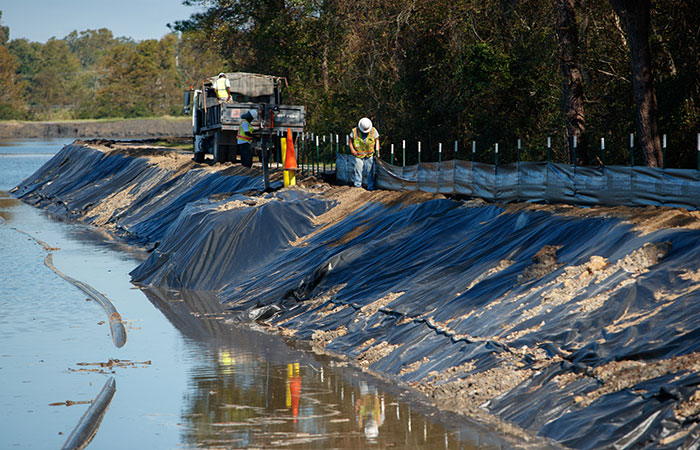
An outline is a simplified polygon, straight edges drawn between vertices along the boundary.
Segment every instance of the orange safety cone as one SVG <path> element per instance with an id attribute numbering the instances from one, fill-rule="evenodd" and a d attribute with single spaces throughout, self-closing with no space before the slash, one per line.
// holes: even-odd
<path id="1" fill-rule="evenodd" d="M 296 157 L 294 149 L 292 135 L 291 130 L 289 127 L 287 130 L 286 149 L 283 167 L 285 172 L 289 176 L 285 176 L 285 187 L 291 185 L 296 185 L 295 174 L 296 169 L 297 171 L 297 166 Z"/>

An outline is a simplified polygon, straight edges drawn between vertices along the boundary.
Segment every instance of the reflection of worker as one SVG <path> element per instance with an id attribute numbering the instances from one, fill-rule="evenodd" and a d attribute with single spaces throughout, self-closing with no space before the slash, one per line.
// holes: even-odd
<path id="1" fill-rule="evenodd" d="M 355 411 L 359 427 L 360 427 L 368 439 L 373 440 L 378 436 L 379 430 L 384 421 L 384 415 L 383 400 L 378 397 L 376 392 L 362 381 L 360 387 L 360 395 L 356 401 L 355 407 Z"/>
<path id="2" fill-rule="evenodd" d="M 361 187 L 364 179 L 368 190 L 374 190 L 374 156 L 379 157 L 379 132 L 374 128 L 370 119 L 365 117 L 360 120 L 357 127 L 352 130 L 349 141 L 351 153 L 355 156 L 354 187 Z"/>
<path id="3" fill-rule="evenodd" d="M 215 83 L 215 88 L 218 99 L 223 102 L 231 100 L 230 83 L 229 79 L 226 77 L 225 73 L 219 73 L 218 77 Z"/>
<path id="4" fill-rule="evenodd" d="M 227 350 L 219 350 L 219 362 L 221 366 L 222 373 L 229 375 L 234 373 L 235 369 L 235 359 L 234 355 Z"/>
<path id="5" fill-rule="evenodd" d="M 242 120 L 239 129 L 237 137 L 237 144 L 240 156 L 241 156 L 241 164 L 246 167 L 252 167 L 252 147 L 253 139 L 251 122 L 257 119 L 258 115 L 257 111 L 251 109 L 240 116 Z"/>

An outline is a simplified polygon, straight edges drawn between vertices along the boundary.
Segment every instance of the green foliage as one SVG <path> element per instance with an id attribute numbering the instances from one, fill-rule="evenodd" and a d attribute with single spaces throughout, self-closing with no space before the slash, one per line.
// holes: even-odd
<path id="1" fill-rule="evenodd" d="M 552 135 L 554 161 L 568 158 L 560 100 L 562 87 L 557 48 L 553 3 L 545 0 L 450 2 L 446 0 L 432 0 L 419 3 L 408 0 L 323 1 L 219 0 L 189 0 L 188 4 L 200 6 L 203 11 L 175 25 L 175 30 L 204 33 L 232 69 L 287 76 L 291 86 L 287 93 L 297 102 L 307 105 L 309 128 L 318 133 L 348 131 L 362 115 L 371 117 L 382 133 L 383 144 L 421 140 L 424 158 L 435 159 L 437 143 L 477 141 L 481 159 L 492 161 L 494 143 L 500 143 L 501 161 L 515 161 L 517 138 L 524 140 L 523 158 L 543 159 L 547 137 Z M 622 29 L 607 0 L 594 0 L 578 4 L 581 65 L 584 79 L 587 130 L 594 142 L 604 136 L 608 144 L 606 161 L 625 164 L 630 159 L 625 144 L 628 134 L 636 129 L 628 46 Z M 698 127 L 698 75 L 697 18 L 688 2 L 655 2 L 652 43 L 658 48 L 659 100 L 662 128 L 695 138 L 691 128 Z"/>
<path id="2" fill-rule="evenodd" d="M 113 35 L 111 31 L 104 28 L 97 30 L 87 30 L 79 32 L 75 30 L 65 37 L 65 40 L 73 54 L 78 57 L 83 68 L 89 68 L 95 65 L 108 50 L 120 43 Z"/>
<path id="3" fill-rule="evenodd" d="M 427 0 L 419 3 L 412 0 L 185 0 L 200 10 L 189 18 L 169 25 L 174 33 L 161 39 L 138 42 L 116 37 L 108 29 L 74 31 L 63 39 L 40 44 L 19 39 L 8 41 L 9 29 L 0 26 L 0 44 L 5 43 L 11 57 L 0 68 L 11 71 L 1 79 L 14 87 L 14 100 L 0 108 L 4 117 L 28 115 L 35 118 L 68 115 L 81 118 L 128 117 L 181 114 L 183 88 L 221 71 L 244 71 L 284 76 L 290 85 L 283 94 L 283 102 L 306 105 L 308 129 L 318 134 L 347 134 L 361 116 L 370 116 L 380 132 L 384 149 L 405 139 L 412 147 L 414 162 L 416 142 L 421 140 L 424 160 L 436 160 L 438 143 L 443 142 L 443 159 L 453 158 L 453 141 L 460 141 L 459 158 L 470 159 L 471 141 L 477 141 L 477 159 L 492 163 L 494 144 L 499 143 L 499 162 L 515 161 L 517 138 L 523 141 L 522 159 L 544 160 L 547 136 L 552 136 L 554 161 L 566 161 L 568 157 L 561 97 L 562 85 L 556 28 L 556 3 L 546 0 Z M 628 40 L 608 0 L 576 2 L 580 64 L 584 82 L 586 131 L 594 148 L 593 161 L 600 157 L 599 138 L 606 139 L 606 163 L 628 164 L 628 135 L 636 129 Z M 696 166 L 695 137 L 700 128 L 700 23 L 695 2 L 658 1 L 653 4 L 651 42 L 657 86 L 660 130 L 669 136 L 668 165 L 690 167 Z"/>
<path id="4" fill-rule="evenodd" d="M 42 44 L 34 42 L 30 42 L 25 39 L 17 39 L 10 41 L 7 47 L 10 52 L 19 62 L 18 74 L 24 79 L 28 80 L 34 77 L 40 70 L 40 55 L 42 47 Z"/>
<path id="5" fill-rule="evenodd" d="M 207 34 L 194 31 L 183 32 L 176 45 L 177 58 L 178 64 L 178 70 L 185 86 L 194 85 L 199 85 L 203 79 L 223 71 L 226 72 L 231 70 L 228 64 L 211 46 Z"/>
<path id="6" fill-rule="evenodd" d="M 9 27 L 5 26 L 2 25 L 2 11 L 0 11 L 0 45 L 5 46 L 9 40 Z"/>
<path id="7" fill-rule="evenodd" d="M 38 64 L 41 68 L 29 82 L 29 95 L 30 103 L 46 111 L 51 108 L 58 108 L 65 107 L 70 109 L 76 107 L 81 96 L 81 92 L 84 88 L 80 81 L 79 73 L 80 69 L 80 63 L 77 57 L 71 53 L 66 41 L 51 39 L 41 49 L 38 59 Z"/>
<path id="8" fill-rule="evenodd" d="M 169 35 L 159 41 L 147 40 L 135 44 L 125 43 L 119 44 L 108 50 L 100 62 L 100 71 L 106 75 L 101 78 L 92 107 L 96 117 L 140 117 L 166 114 L 170 112 L 172 103 L 180 101 L 182 92 L 175 64 L 175 36 Z"/>
<path id="9" fill-rule="evenodd" d="M 2 95 L 0 98 L 0 120 L 17 119 L 21 119 L 25 117 L 26 113 L 24 105 L 24 98 L 25 84 L 21 79 L 18 73 L 19 67 L 19 62 L 11 53 L 5 45 L 0 45 L 0 91 Z"/>

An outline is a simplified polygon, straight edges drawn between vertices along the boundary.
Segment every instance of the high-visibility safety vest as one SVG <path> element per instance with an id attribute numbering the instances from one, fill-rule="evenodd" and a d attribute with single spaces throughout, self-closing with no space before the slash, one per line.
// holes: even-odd
<path id="1" fill-rule="evenodd" d="M 357 153 L 359 158 L 366 158 L 370 157 L 374 154 L 375 148 L 375 144 L 376 140 L 374 137 L 375 129 L 373 128 L 370 130 L 366 138 L 363 140 L 359 131 L 357 127 L 353 129 L 353 145 Z"/>
<path id="2" fill-rule="evenodd" d="M 252 125 L 247 120 L 243 119 L 239 128 L 237 136 L 237 139 L 245 141 L 251 143 L 253 142 L 252 129 Z M 248 124 L 248 130 L 247 132 L 243 130 L 243 125 L 244 123 Z"/>
<path id="3" fill-rule="evenodd" d="M 216 80 L 216 91 L 218 98 L 224 100 L 228 99 L 229 95 L 227 90 L 226 87 L 226 83 L 227 79 L 223 77 L 221 77 Z"/>

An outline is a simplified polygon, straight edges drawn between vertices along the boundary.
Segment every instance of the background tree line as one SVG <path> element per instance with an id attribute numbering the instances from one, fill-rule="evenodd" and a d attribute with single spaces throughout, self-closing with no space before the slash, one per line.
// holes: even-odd
<path id="1" fill-rule="evenodd" d="M 43 44 L 22 39 L 9 40 L 9 28 L 0 25 L 0 120 L 14 119 L 43 120 L 110 118 L 126 118 L 182 114 L 182 94 L 188 82 L 218 73 L 224 67 L 224 61 L 193 35 L 172 33 L 158 40 L 147 40 L 136 42 L 128 38 L 115 37 L 109 29 L 74 31 L 61 39 L 52 38 Z"/>
<path id="2" fill-rule="evenodd" d="M 184 3 L 201 7 L 202 12 L 173 25 L 175 30 L 202 34 L 233 69 L 283 75 L 289 80 L 291 100 L 307 105 L 311 129 L 321 132 L 345 132 L 364 115 L 371 117 L 384 136 L 384 144 L 422 141 L 423 158 L 435 161 L 439 141 L 443 143 L 443 158 L 452 158 L 452 141 L 460 140 L 459 158 L 470 159 L 470 141 L 477 141 L 478 159 L 493 162 L 494 143 L 500 143 L 500 161 L 515 161 L 517 138 L 523 139 L 523 159 L 543 160 L 547 135 L 553 138 L 554 159 L 571 162 L 573 135 L 578 141 L 577 162 L 590 163 L 629 164 L 629 133 L 636 133 L 636 163 L 660 164 L 657 153 L 659 133 L 669 135 L 667 166 L 696 167 L 695 138 L 700 123 L 700 0 L 493 0 L 234 0 L 188 0 Z M 646 117 L 652 117 L 657 126 L 652 130 L 638 128 L 637 96 L 644 100 L 651 91 L 659 101 L 642 103 Z M 650 57 L 647 66 L 638 67 L 643 49 L 638 46 L 646 39 Z M 650 132 L 654 145 L 639 146 L 642 134 Z M 605 156 L 598 150 L 601 136 L 606 142 Z M 651 90 L 636 89 L 647 86 L 637 80 L 651 82 Z"/>
<path id="3" fill-rule="evenodd" d="M 423 160 L 436 160 L 438 143 L 443 142 L 443 159 L 454 157 L 452 142 L 460 140 L 459 159 L 471 159 L 471 141 L 477 141 L 477 160 L 493 162 L 494 143 L 499 143 L 500 162 L 515 161 L 517 139 L 523 140 L 522 160 L 546 159 L 546 138 L 551 135 L 554 161 L 571 161 L 573 136 L 578 140 L 577 162 L 591 164 L 629 164 L 629 133 L 635 133 L 636 164 L 661 165 L 660 134 L 668 134 L 667 167 L 696 167 L 695 139 L 700 123 L 700 0 L 460 0 L 285 0 L 185 0 L 202 11 L 170 26 L 174 33 L 158 41 L 135 42 L 113 37 L 108 30 L 88 30 L 42 44 L 0 40 L 0 68 L 16 67 L 4 81 L 15 80 L 16 103 L 1 101 L 0 112 L 21 110 L 35 118 L 47 101 L 76 117 L 138 116 L 180 112 L 182 87 L 223 70 L 258 72 L 287 78 L 286 102 L 306 105 L 309 129 L 318 133 L 345 133 L 364 115 L 370 116 L 383 136 L 383 145 L 422 142 Z M 42 92 L 35 80 L 53 80 L 51 89 Z M 599 151 L 600 137 L 605 138 L 605 155 Z M 52 69 L 44 67 L 53 56 Z"/>

